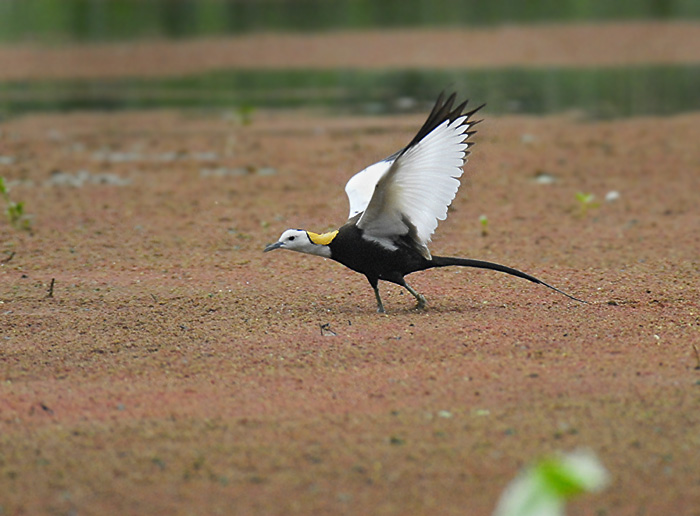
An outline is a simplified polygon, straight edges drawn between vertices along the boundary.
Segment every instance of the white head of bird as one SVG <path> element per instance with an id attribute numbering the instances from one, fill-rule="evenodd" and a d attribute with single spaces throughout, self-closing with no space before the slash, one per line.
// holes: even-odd
<path id="1" fill-rule="evenodd" d="M 332 254 L 327 244 L 331 241 L 337 231 L 331 233 L 320 235 L 300 229 L 286 229 L 279 238 L 277 242 L 269 245 L 264 249 L 264 253 L 270 251 L 277 249 L 286 249 L 308 254 L 312 254 L 329 258 Z"/>

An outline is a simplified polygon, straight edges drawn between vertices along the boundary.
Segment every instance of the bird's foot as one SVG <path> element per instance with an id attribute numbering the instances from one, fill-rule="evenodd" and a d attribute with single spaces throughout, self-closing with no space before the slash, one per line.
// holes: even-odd
<path id="1" fill-rule="evenodd" d="M 427 301 L 425 297 L 423 295 L 419 294 L 416 296 L 417 302 L 415 307 L 417 310 L 421 310 L 425 309 L 427 305 Z"/>
<path id="2" fill-rule="evenodd" d="M 427 304 L 427 302 L 424 296 L 415 290 L 409 285 L 404 281 L 403 285 L 409 292 L 416 299 L 417 303 L 415 308 L 421 310 L 425 308 Z"/>

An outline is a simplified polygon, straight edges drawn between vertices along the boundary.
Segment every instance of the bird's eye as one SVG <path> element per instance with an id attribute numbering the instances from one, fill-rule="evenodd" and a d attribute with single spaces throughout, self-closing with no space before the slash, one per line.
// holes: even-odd
<path id="1" fill-rule="evenodd" d="M 295 240 L 295 236 L 292 236 L 288 237 L 288 240 L 291 241 Z"/>

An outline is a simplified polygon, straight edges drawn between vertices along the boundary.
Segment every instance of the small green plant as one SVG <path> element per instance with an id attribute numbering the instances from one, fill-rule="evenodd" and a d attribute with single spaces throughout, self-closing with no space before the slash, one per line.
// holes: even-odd
<path id="1" fill-rule="evenodd" d="M 479 216 L 479 221 L 481 228 L 481 235 L 483 236 L 487 236 L 488 234 L 488 224 L 489 222 L 487 216 L 483 214 Z"/>
<path id="2" fill-rule="evenodd" d="M 239 122 L 242 126 L 249 126 L 252 122 L 252 117 L 255 110 L 254 106 L 247 104 L 241 104 L 235 110 L 237 118 Z"/>
<path id="3" fill-rule="evenodd" d="M 31 218 L 24 211 L 24 202 L 15 202 L 10 198 L 4 177 L 0 176 L 0 195 L 5 203 L 6 204 L 5 213 L 11 225 L 17 229 L 29 231 L 31 228 Z"/>
<path id="4" fill-rule="evenodd" d="M 581 216 L 585 216 L 589 209 L 598 207 L 599 203 L 595 202 L 595 197 L 593 193 L 589 193 L 577 192 L 575 196 L 579 206 Z"/>
<path id="5" fill-rule="evenodd" d="M 592 452 L 580 450 L 543 459 L 521 473 L 505 489 L 497 506 L 493 516 L 563 516 L 565 502 L 577 495 L 585 492 L 602 490 L 609 482 L 609 474 Z"/>

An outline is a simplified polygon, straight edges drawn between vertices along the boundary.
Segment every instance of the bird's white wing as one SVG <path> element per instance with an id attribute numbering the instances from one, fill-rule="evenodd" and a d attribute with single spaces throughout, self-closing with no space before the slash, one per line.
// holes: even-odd
<path id="1" fill-rule="evenodd" d="M 350 206 L 349 219 L 365 211 L 375 190 L 376 185 L 380 179 L 390 168 L 394 161 L 395 156 L 393 156 L 370 166 L 352 176 L 346 185 L 345 189 L 349 202 Z"/>
<path id="2" fill-rule="evenodd" d="M 426 130 L 430 131 L 403 150 L 378 181 L 371 199 L 356 225 L 363 230 L 364 236 L 390 249 L 396 249 L 395 239 L 408 234 L 425 257 L 430 257 L 427 245 L 440 220 L 446 219 L 448 206 L 453 200 L 460 185 L 459 177 L 463 174 L 462 167 L 465 161 L 469 144 L 466 140 L 471 136 L 469 116 L 473 113 L 461 114 L 464 104 L 450 113 L 451 103 L 449 99 L 444 108 L 448 113 L 440 115 L 442 122 L 436 121 L 432 113 L 418 137 Z M 431 131 L 429 125 L 432 117 L 434 126 Z"/>

